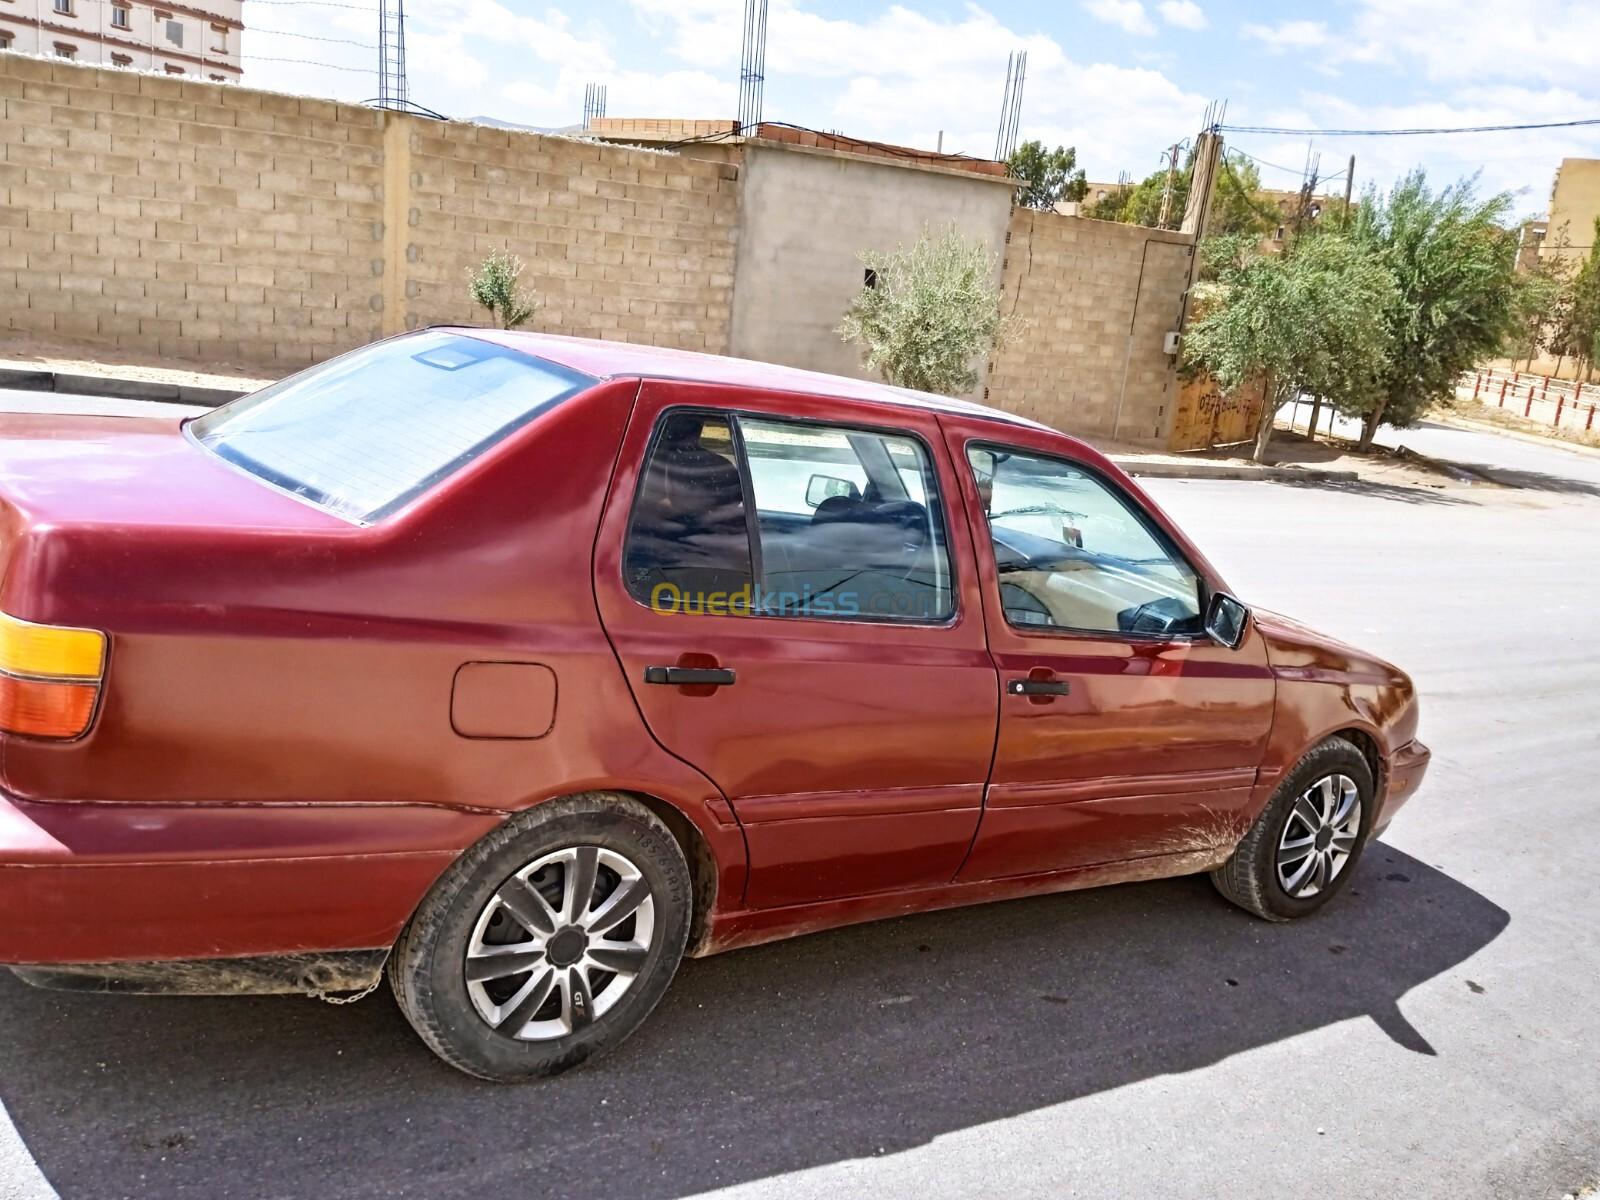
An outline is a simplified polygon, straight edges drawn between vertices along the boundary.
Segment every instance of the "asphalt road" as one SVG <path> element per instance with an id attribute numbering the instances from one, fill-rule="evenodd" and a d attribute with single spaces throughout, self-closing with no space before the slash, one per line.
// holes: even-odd
<path id="1" fill-rule="evenodd" d="M 1511 451 L 1536 486 L 1418 489 L 1151 480 L 1151 486 L 1249 602 L 1289 612 L 1401 662 L 1418 681 L 1434 764 L 1429 780 L 1333 907 L 1297 925 L 1267 926 L 1222 903 L 1204 879 L 1184 879 L 1001 904 L 838 931 L 687 964 L 654 1018 L 616 1054 L 552 1083 L 512 1088 L 476 1083 L 441 1066 L 412 1035 L 385 992 L 343 1009 L 304 999 L 144 999 L 49 994 L 0 977 L 0 1093 L 20 1141 L 0 1122 L 0 1198 L 29 1185 L 67 1197 L 682 1197 L 717 1188 L 745 1197 L 1331 1196 L 1558 1197 L 1600 1176 L 1599 829 L 1592 796 L 1600 768 L 1600 649 L 1594 636 L 1600 459 L 1518 444 Z"/>

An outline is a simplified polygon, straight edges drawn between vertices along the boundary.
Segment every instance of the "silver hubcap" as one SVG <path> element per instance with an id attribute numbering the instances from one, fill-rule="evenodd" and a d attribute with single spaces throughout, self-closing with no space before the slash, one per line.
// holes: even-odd
<path id="1" fill-rule="evenodd" d="M 1306 899 L 1317 895 L 1334 882 L 1345 868 L 1357 844 L 1363 808 L 1356 784 L 1347 776 L 1338 773 L 1319 780 L 1297 798 L 1284 829 L 1276 855 L 1277 877 L 1281 887 L 1291 898 Z"/>
<path id="2" fill-rule="evenodd" d="M 525 1041 L 551 1040 L 580 1031 L 611 1009 L 631 989 L 652 947 L 655 934 L 654 900 L 643 874 L 625 855 L 597 846 L 575 846 L 544 855 L 513 874 L 488 901 L 473 928 L 463 964 L 468 993 L 480 1017 L 497 1031 Z"/>

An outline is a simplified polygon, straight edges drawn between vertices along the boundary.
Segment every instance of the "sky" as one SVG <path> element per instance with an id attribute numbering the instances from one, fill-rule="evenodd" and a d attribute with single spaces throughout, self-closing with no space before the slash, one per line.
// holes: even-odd
<path id="1" fill-rule="evenodd" d="M 943 132 L 944 149 L 988 157 L 994 153 L 1008 54 L 1028 52 L 1020 137 L 1075 147 L 1092 181 L 1140 178 L 1159 168 L 1164 148 L 1197 134 L 1209 101 L 1226 101 L 1228 124 L 1320 129 L 1379 129 L 1520 123 L 1600 117 L 1600 3 L 1587 0 L 1340 0 L 1225 3 L 1218 0 L 903 0 L 770 0 L 764 118 L 932 149 Z M 406 0 L 410 98 L 450 117 L 490 117 L 538 127 L 579 122 L 586 83 L 607 84 L 609 116 L 729 118 L 735 115 L 744 0 Z M 1355 187 L 1386 186 L 1418 164 L 1439 184 L 1480 173 L 1483 189 L 1511 191 L 1519 216 L 1543 213 L 1561 157 L 1600 157 L 1600 126 L 1578 129 L 1399 138 L 1227 134 L 1228 146 L 1258 160 L 1265 186 L 1296 187 L 1309 155 L 1317 155 L 1330 191 L 1342 190 L 1349 155 L 1356 155 Z M 246 0 L 243 82 L 260 87 L 359 101 L 376 96 L 377 0 Z"/>

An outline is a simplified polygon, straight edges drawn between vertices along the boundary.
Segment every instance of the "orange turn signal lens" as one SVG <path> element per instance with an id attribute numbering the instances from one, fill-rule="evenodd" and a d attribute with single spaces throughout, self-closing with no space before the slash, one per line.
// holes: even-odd
<path id="1" fill-rule="evenodd" d="M 12 733 L 51 738 L 74 738 L 85 732 L 93 715 L 98 688 L 95 684 L 22 679 L 0 674 L 0 730 Z"/>
<path id="2" fill-rule="evenodd" d="M 16 676 L 94 680 L 100 677 L 104 665 L 106 636 L 98 630 L 35 624 L 0 612 L 0 672 Z"/>

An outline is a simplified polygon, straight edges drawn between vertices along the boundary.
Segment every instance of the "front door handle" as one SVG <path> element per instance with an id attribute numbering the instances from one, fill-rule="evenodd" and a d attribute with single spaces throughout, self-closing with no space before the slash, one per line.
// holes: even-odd
<path id="1" fill-rule="evenodd" d="M 1037 696 L 1064 696 L 1070 694 L 1070 683 L 1066 681 L 1036 679 L 1032 678 L 1017 678 L 1008 682 L 1008 691 L 1014 695 Z"/>
<path id="2" fill-rule="evenodd" d="M 677 686 L 725 686 L 734 684 L 736 680 L 735 671 L 729 668 L 705 668 L 670 666 L 646 666 L 644 673 L 644 683 Z"/>

